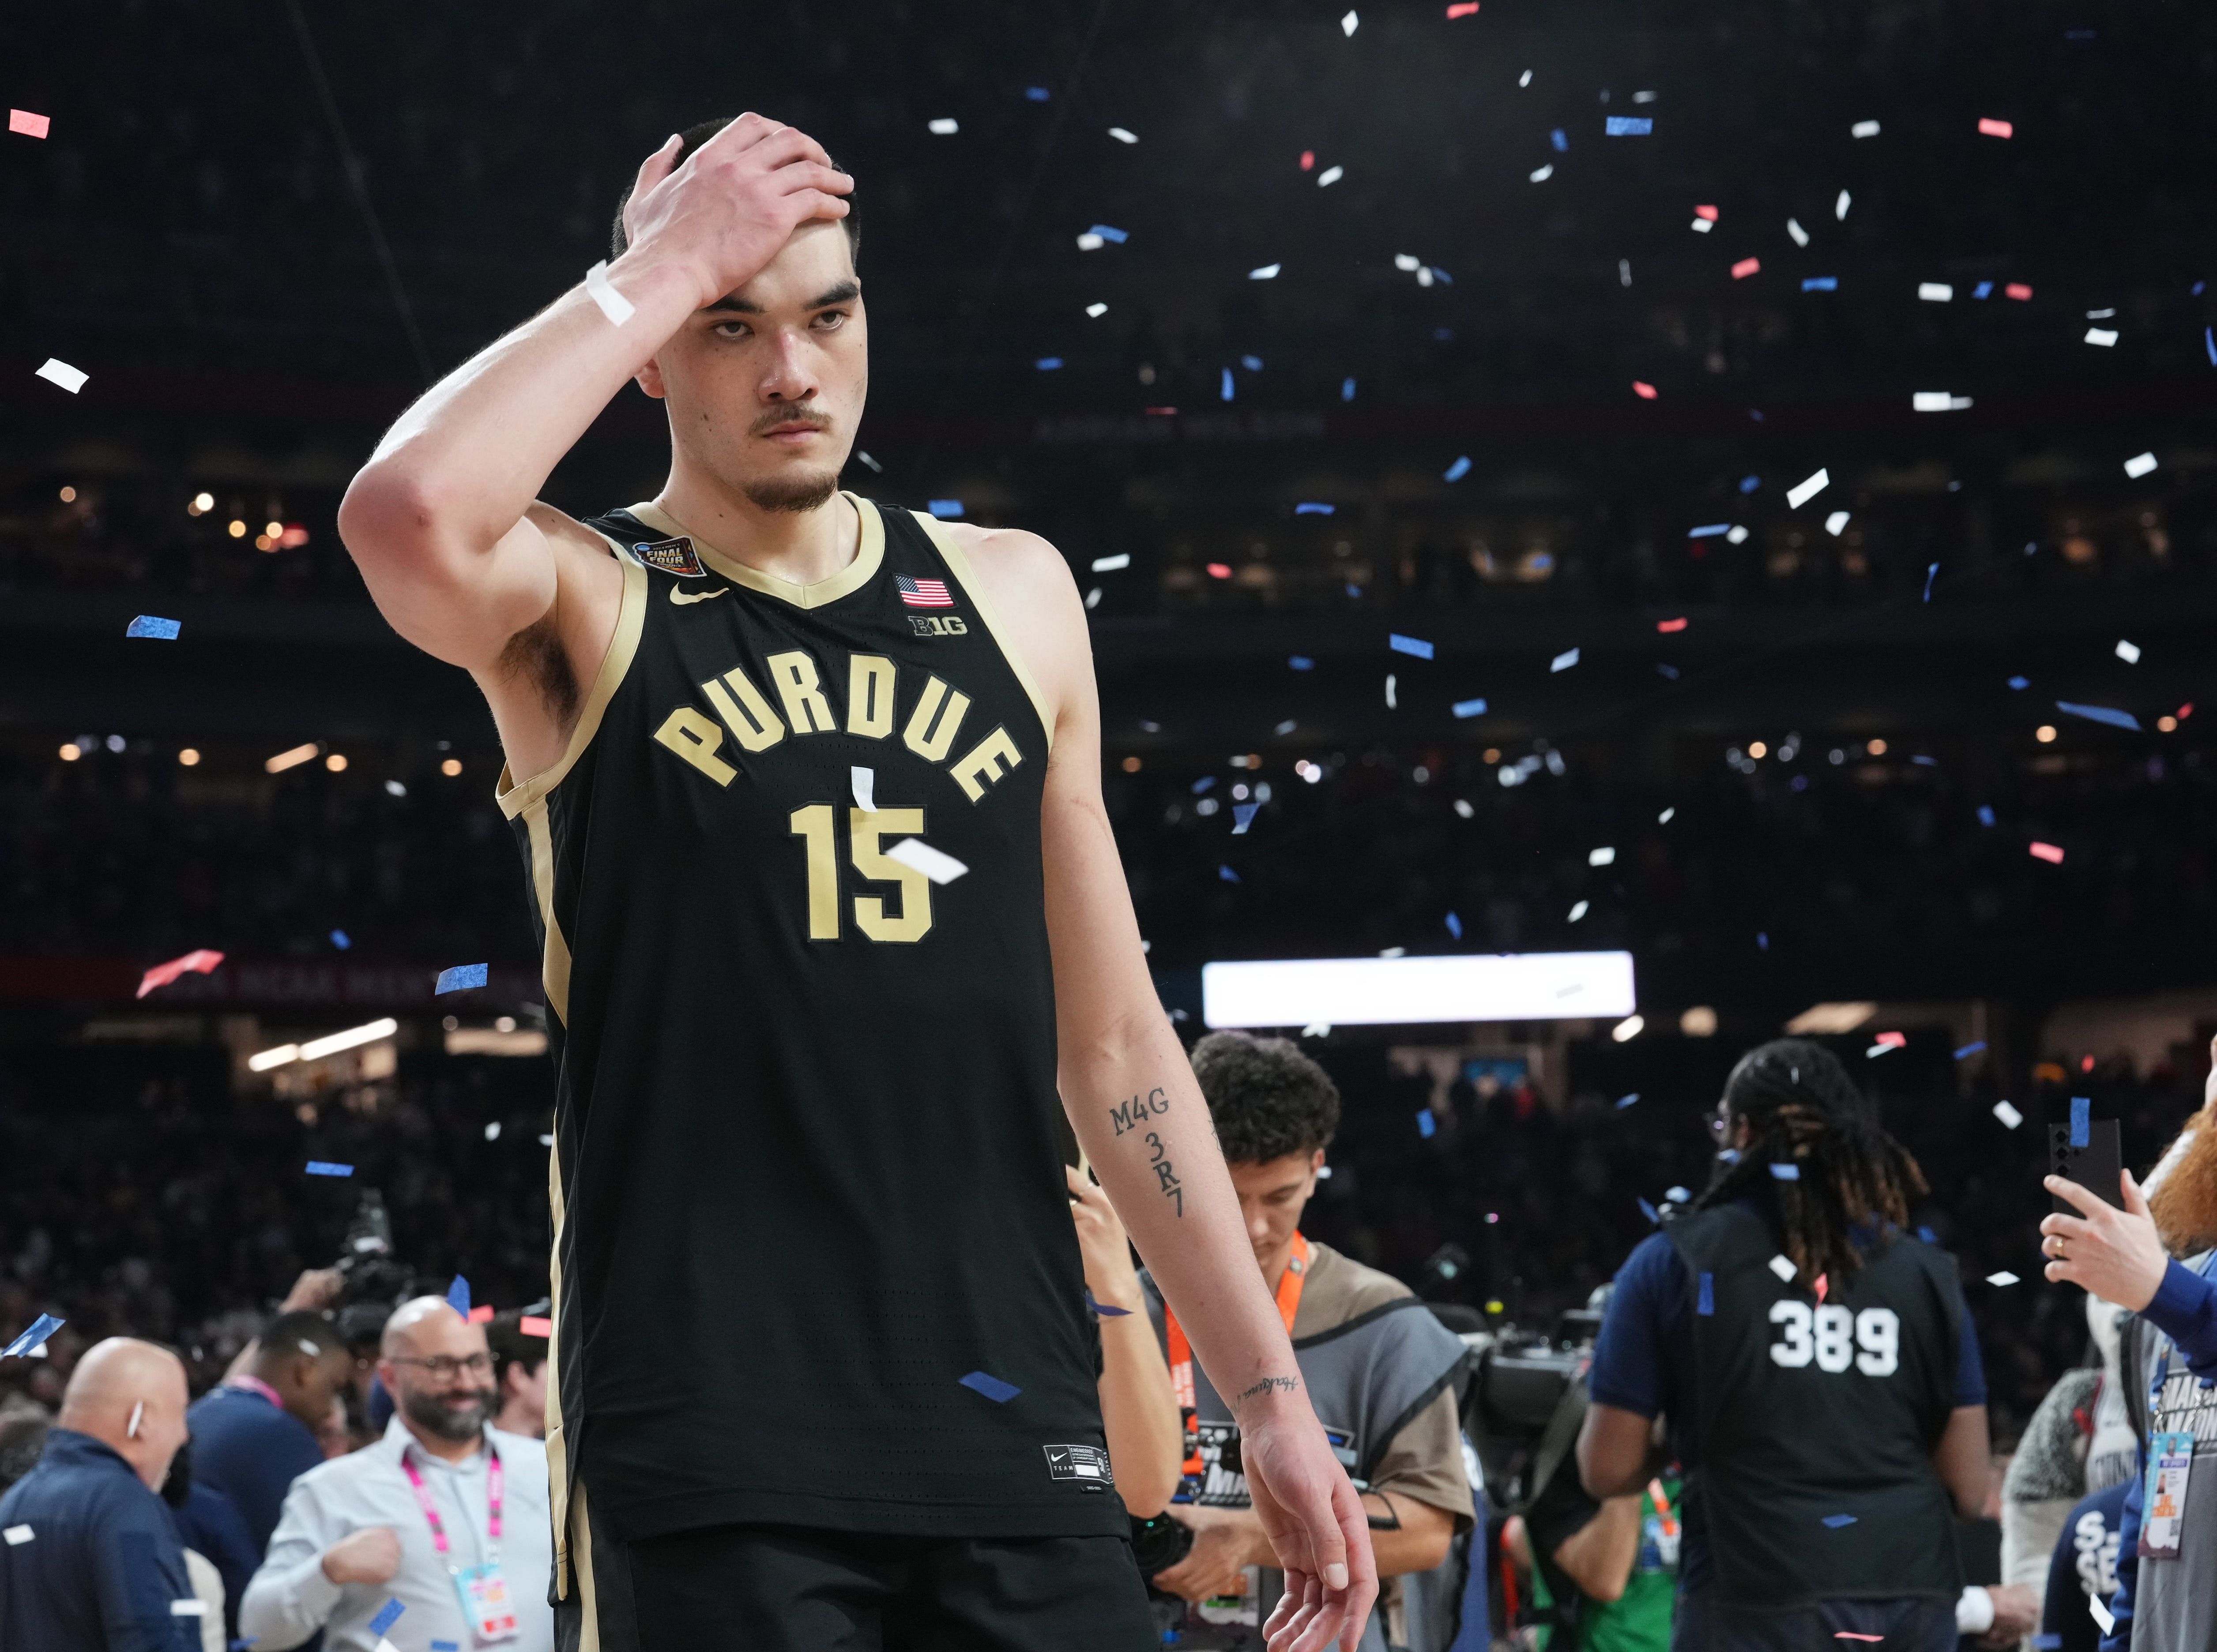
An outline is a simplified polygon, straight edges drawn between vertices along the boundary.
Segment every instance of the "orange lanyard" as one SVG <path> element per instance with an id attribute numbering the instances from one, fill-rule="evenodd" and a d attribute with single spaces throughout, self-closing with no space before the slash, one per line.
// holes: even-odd
<path id="1" fill-rule="evenodd" d="M 1165 1301 L 1164 1314 L 1170 1374 L 1176 1397 L 1184 1423 L 1188 1446 L 1184 1473 L 1197 1477 L 1204 1471 L 1194 1426 L 1197 1412 L 1192 1352 L 1187 1336 Z M 1276 1287 L 1276 1303 L 1289 1337 L 1293 1331 L 1310 1258 L 1310 1246 L 1298 1230 L 1294 1235 L 1288 1264 Z"/>
<path id="2" fill-rule="evenodd" d="M 1651 1480 L 1646 1491 L 1658 1515 L 1661 1532 L 1664 1537 L 1675 1537 L 1678 1532 L 1670 1501 L 1664 1491 L 1661 1480 L 1658 1477 Z"/>

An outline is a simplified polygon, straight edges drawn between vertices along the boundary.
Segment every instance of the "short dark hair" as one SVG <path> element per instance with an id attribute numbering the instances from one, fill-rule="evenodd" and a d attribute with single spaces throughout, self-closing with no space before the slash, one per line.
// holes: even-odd
<path id="1" fill-rule="evenodd" d="M 710 139 L 726 128 L 737 117 L 722 117 L 697 123 L 680 133 L 681 144 L 673 170 Z M 621 257 L 629 244 L 623 221 L 625 210 L 633 194 L 633 184 L 627 183 L 616 204 L 611 237 L 611 259 Z M 858 209 L 851 194 L 847 197 L 848 211 L 839 221 L 846 234 L 851 258 L 859 263 L 860 227 Z M 834 170 L 844 172 L 834 161 Z"/>
<path id="2" fill-rule="evenodd" d="M 277 1358 L 300 1353 L 318 1358 L 343 1346 L 337 1325 L 328 1315 L 318 1310 L 298 1310 L 279 1313 L 268 1322 L 259 1335 L 259 1356 L 264 1358 Z"/>
<path id="3" fill-rule="evenodd" d="M 1341 1108 L 1337 1089 L 1325 1070 L 1286 1039 L 1257 1039 L 1242 1032 L 1217 1032 L 1202 1038 L 1190 1053 L 1192 1069 L 1207 1105 L 1227 1163 L 1258 1163 L 1328 1146 L 1336 1133 Z"/>
<path id="4" fill-rule="evenodd" d="M 487 1342 L 494 1360 L 496 1382 L 503 1384 L 508 1370 L 520 1364 L 528 1373 L 535 1372 L 547 1358 L 548 1342 L 547 1337 L 525 1334 L 521 1323 L 528 1310 L 516 1310 L 497 1315 L 486 1326 Z"/>

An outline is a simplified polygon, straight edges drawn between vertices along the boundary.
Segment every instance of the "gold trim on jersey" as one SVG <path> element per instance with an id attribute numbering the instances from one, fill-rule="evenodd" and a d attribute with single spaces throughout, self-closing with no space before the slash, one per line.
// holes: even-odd
<path id="1" fill-rule="evenodd" d="M 922 512 L 910 513 L 942 553 L 968 599 L 978 610 L 1004 656 L 1029 698 L 1041 720 L 1051 753 L 1056 725 L 1051 706 L 1026 665 L 1016 644 L 1014 632 L 999 614 L 971 565 L 966 553 L 937 519 Z"/>
<path id="2" fill-rule="evenodd" d="M 884 527 L 874 502 L 843 490 L 842 496 L 855 508 L 861 528 L 855 559 L 838 573 L 813 584 L 802 585 L 770 575 L 736 560 L 707 543 L 701 535 L 651 502 L 628 506 L 629 514 L 654 530 L 670 537 L 689 537 L 702 563 L 720 576 L 805 610 L 823 607 L 861 589 L 876 575 L 883 564 Z"/>
<path id="3" fill-rule="evenodd" d="M 534 800 L 523 812 L 531 852 L 531 872 L 545 935 L 542 961 L 542 983 L 549 1006 L 566 1027 L 567 998 L 572 958 L 555 914 L 553 857 L 547 799 L 542 797 Z"/>
<path id="4" fill-rule="evenodd" d="M 563 780 L 594 738 L 608 706 L 634 658 L 642 631 L 648 587 L 646 569 L 611 539 L 624 578 L 619 614 L 607 650 L 563 755 L 554 765 L 521 782 L 514 780 L 504 762 L 497 785 L 496 802 L 511 821 L 552 791 Z"/>
<path id="5" fill-rule="evenodd" d="M 553 1241 L 550 1255 L 550 1325 L 546 1369 L 546 1443 L 554 1551 L 554 1584 L 557 1598 L 566 1598 L 568 1591 L 570 1476 L 561 1398 L 562 1236 L 565 1224 L 565 1204 L 559 1172 L 559 1143 L 549 1151 L 549 1189 Z"/>

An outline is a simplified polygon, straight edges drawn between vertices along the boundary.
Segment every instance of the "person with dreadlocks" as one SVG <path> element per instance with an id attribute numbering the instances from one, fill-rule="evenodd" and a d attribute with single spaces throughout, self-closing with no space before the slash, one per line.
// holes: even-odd
<path id="1" fill-rule="evenodd" d="M 1964 1598 L 1953 1522 L 1984 1505 L 1991 1476 L 1982 1365 L 1953 1258 L 1908 1232 L 1911 1199 L 1928 1191 L 1915 1160 L 1884 1131 L 1840 1062 L 1812 1042 L 1782 1039 L 1751 1050 L 1734 1067 L 1708 1125 L 1718 1150 L 1715 1175 L 1692 1207 L 1636 1249 L 1619 1275 L 1596 1347 L 1577 1459 L 1587 1492 L 1603 1500 L 1637 1490 L 1655 1472 L 1657 1418 L 1667 1418 L 1670 1449 L 1687 1476 L 1674 1652 L 1798 1652 L 1860 1640 L 1900 1652 L 1954 1652 L 1961 1603 L 1976 1606 L 1962 1626 L 1998 1639 L 2029 1629 L 2037 1602 Z"/>

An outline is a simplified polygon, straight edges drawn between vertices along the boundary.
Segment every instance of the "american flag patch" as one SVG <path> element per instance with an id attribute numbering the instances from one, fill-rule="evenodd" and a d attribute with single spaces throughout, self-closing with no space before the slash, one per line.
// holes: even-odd
<path id="1" fill-rule="evenodd" d="M 955 604 L 944 581 L 929 578 L 915 578 L 895 575 L 895 583 L 903 603 L 912 607 L 951 607 Z"/>

